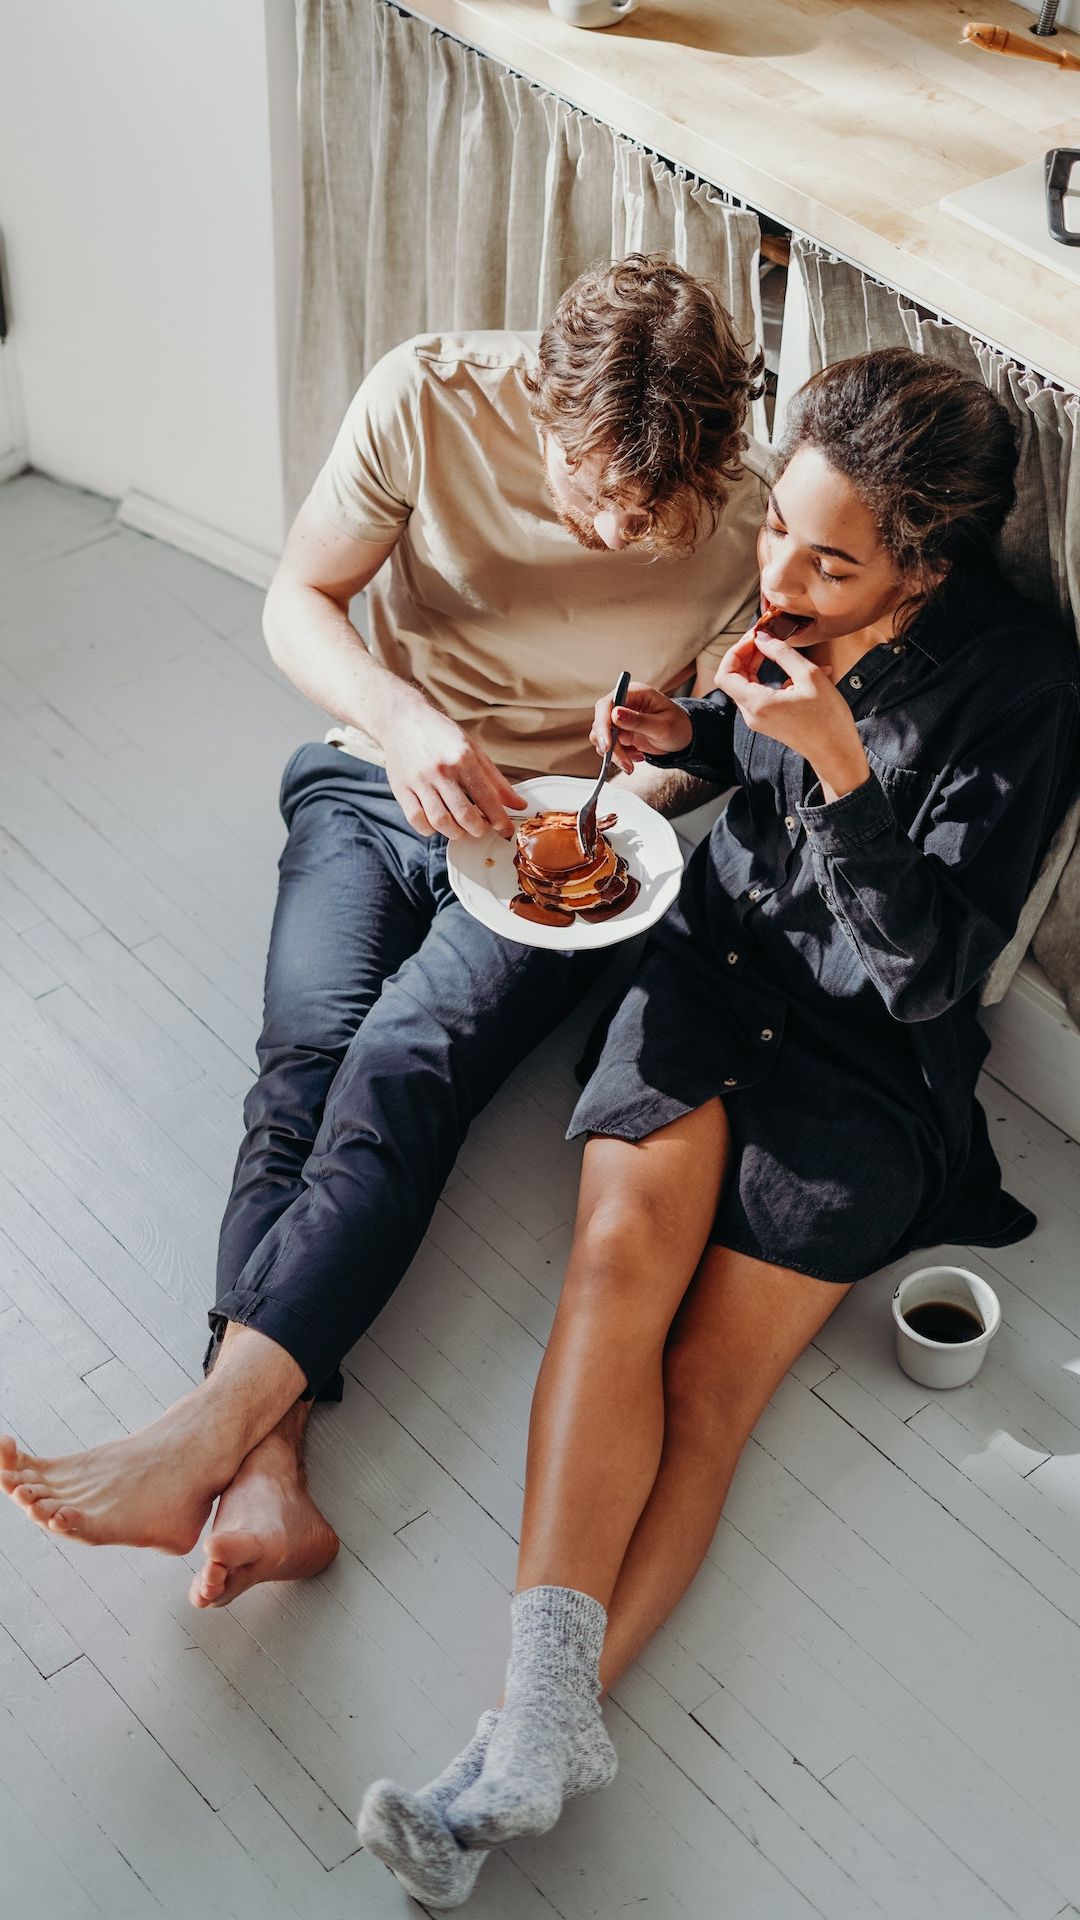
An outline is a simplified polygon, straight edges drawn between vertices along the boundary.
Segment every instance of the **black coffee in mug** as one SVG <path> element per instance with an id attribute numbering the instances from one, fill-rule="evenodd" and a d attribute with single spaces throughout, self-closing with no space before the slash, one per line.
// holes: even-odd
<path id="1" fill-rule="evenodd" d="M 903 1319 L 917 1333 L 928 1339 L 945 1344 L 958 1344 L 978 1338 L 985 1330 L 982 1320 L 973 1310 L 952 1302 L 928 1301 L 904 1310 Z"/>

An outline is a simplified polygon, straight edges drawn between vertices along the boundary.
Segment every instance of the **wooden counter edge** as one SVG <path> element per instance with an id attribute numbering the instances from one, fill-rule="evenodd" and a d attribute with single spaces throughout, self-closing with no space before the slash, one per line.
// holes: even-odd
<path id="1" fill-rule="evenodd" d="M 592 116 L 823 247 L 842 256 L 922 306 L 964 328 L 1053 381 L 1080 392 L 1080 343 L 1039 325 L 1004 299 L 994 299 L 933 263 L 736 154 L 716 136 L 694 129 L 591 71 L 584 46 L 577 61 L 519 28 L 485 14 L 479 0 L 395 0 L 405 11 L 495 59 Z M 1025 256 L 987 237 L 984 244 L 1004 252 L 1003 275 L 1014 265 L 1021 284 L 1041 270 Z M 551 17 L 551 28 L 587 42 L 603 36 L 568 27 Z"/>

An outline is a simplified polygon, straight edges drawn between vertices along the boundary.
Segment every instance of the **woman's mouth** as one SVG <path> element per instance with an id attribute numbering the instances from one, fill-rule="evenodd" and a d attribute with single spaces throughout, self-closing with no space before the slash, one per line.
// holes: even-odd
<path id="1" fill-rule="evenodd" d="M 813 616 L 802 615 L 773 607 L 766 599 L 763 612 L 755 624 L 755 631 L 764 631 L 773 638 L 783 641 L 789 641 L 813 624 Z"/>

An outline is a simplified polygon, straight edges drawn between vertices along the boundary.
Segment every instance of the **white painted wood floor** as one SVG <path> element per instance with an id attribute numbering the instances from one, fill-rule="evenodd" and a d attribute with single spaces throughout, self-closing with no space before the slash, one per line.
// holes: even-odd
<path id="1" fill-rule="evenodd" d="M 888 1273 L 855 1288 L 776 1394 L 745 1452 L 705 1571 L 608 1712 L 622 1766 L 611 1791 L 571 1809 L 556 1835 L 490 1860 L 469 1911 L 479 1920 L 706 1915 L 732 1920 L 1043 1920 L 1080 1913 L 1080 1149 L 991 1081 L 983 1093 L 1012 1186 L 1041 1216 L 1037 1236 L 1015 1249 L 958 1256 L 988 1275 L 1002 1299 L 1005 1323 L 976 1384 L 938 1395 L 909 1383 L 892 1358 Z M 561 1140 L 581 1020 L 522 1070 L 474 1129 L 420 1258 L 350 1365 L 346 1401 L 313 1421 L 310 1480 L 344 1543 L 338 1562 L 316 1583 L 254 1592 L 220 1615 L 188 1607 L 186 1568 L 163 1556 L 58 1543 L 0 1500 L 0 1910 L 11 1919 L 369 1920 L 417 1911 L 357 1844 L 353 1822 L 362 1788 L 377 1773 L 425 1780 L 461 1741 L 502 1676 L 529 1396 L 566 1254 L 579 1154 Z M 278 847 L 277 783 L 287 752 L 317 724 L 263 654 L 257 591 L 114 523 L 109 503 L 28 475 L 0 488 L 0 1418 L 33 1450 L 59 1452 L 132 1430 L 197 1378 L 216 1236 L 251 1070 Z M 539 1166 L 526 1194 L 510 1174 L 524 1152 Z"/>

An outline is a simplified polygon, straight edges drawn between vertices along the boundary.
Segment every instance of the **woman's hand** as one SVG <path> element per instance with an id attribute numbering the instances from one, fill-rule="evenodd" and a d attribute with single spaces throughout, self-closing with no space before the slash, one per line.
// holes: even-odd
<path id="1" fill-rule="evenodd" d="M 749 633 L 728 649 L 715 675 L 715 685 L 734 702 L 749 729 L 767 735 L 804 756 L 818 776 L 827 802 L 863 784 L 871 772 L 852 713 L 831 679 L 830 671 L 813 663 L 797 648 L 763 633 Z M 784 686 L 765 685 L 758 678 L 762 660 L 771 658 L 789 677 Z"/>
<path id="2" fill-rule="evenodd" d="M 685 711 L 665 695 L 641 683 L 631 682 L 622 706 L 613 707 L 611 694 L 604 695 L 596 704 L 590 739 L 602 756 L 614 742 L 614 760 L 624 773 L 628 773 L 648 754 L 664 755 L 682 751 L 690 745 L 693 733 L 691 721 Z"/>

